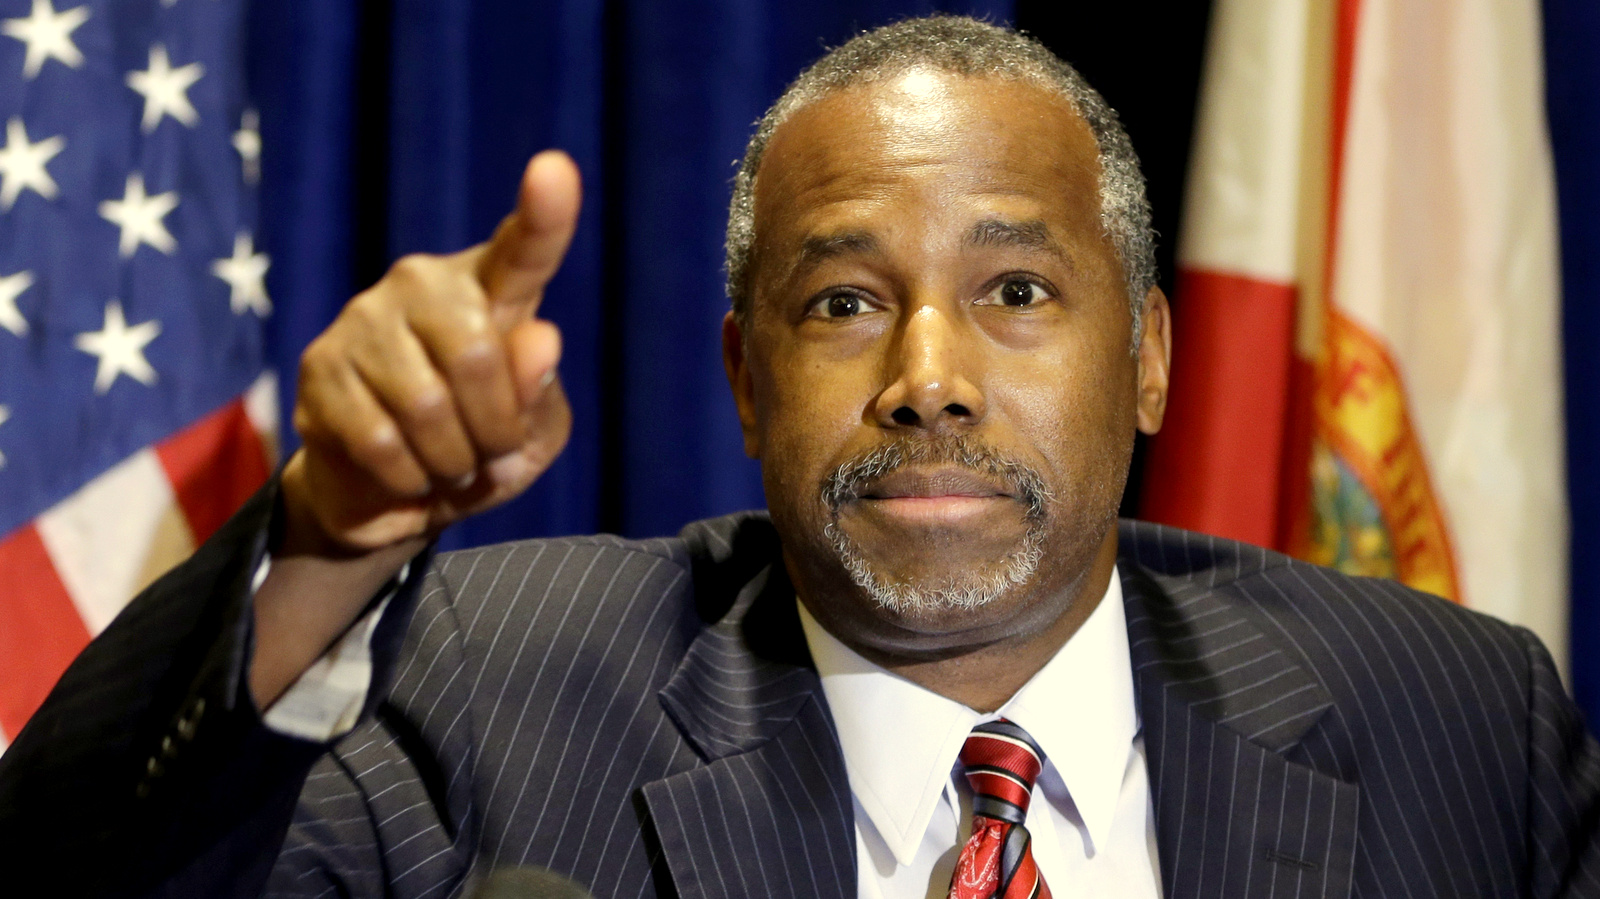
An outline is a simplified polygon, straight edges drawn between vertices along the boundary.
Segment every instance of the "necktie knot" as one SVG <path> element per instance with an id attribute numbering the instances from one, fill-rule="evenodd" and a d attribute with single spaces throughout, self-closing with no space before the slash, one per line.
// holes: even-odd
<path id="1" fill-rule="evenodd" d="M 1044 753 L 1024 730 L 1010 721 L 1001 719 L 976 726 L 967 739 L 960 754 L 966 777 L 974 793 L 974 814 L 1020 825 L 1026 816 L 1033 786 L 1043 766 Z"/>
<path id="2" fill-rule="evenodd" d="M 1051 894 L 1038 870 L 1031 851 L 1031 839 L 1024 823 L 1034 783 L 1043 766 L 1043 751 L 1022 728 L 1004 719 L 976 726 L 964 745 L 959 757 L 974 795 L 972 834 L 961 850 L 952 879 L 948 899 L 1050 899 Z"/>

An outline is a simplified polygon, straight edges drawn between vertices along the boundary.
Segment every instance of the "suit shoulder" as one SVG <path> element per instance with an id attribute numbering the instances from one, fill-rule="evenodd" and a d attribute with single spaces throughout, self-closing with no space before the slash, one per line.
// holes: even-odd
<path id="1" fill-rule="evenodd" d="M 1203 580 L 1212 586 L 1296 563 L 1289 557 L 1259 546 L 1151 522 L 1124 519 L 1119 522 L 1119 563 L 1131 565 L 1162 576 Z"/>
<path id="2" fill-rule="evenodd" d="M 594 534 L 516 540 L 441 553 L 433 562 L 433 568 L 448 578 L 466 577 L 468 572 L 488 566 L 497 567 L 515 566 L 524 569 L 536 565 L 552 556 L 567 559 L 576 556 L 586 560 L 597 557 L 647 557 L 657 559 L 681 569 L 688 569 L 690 562 L 688 552 L 682 541 L 676 538 L 629 539 L 609 534 Z"/>
<path id="3" fill-rule="evenodd" d="M 584 535 L 519 540 L 444 553 L 435 558 L 428 572 L 425 593 L 443 592 L 456 598 L 517 595 L 531 591 L 574 597 L 615 589 L 619 581 L 628 584 L 661 579 L 685 583 L 699 596 L 718 595 L 744 583 L 779 556 L 778 541 L 765 512 L 744 512 L 688 523 L 677 536 L 632 540 L 608 534 Z"/>
<path id="4" fill-rule="evenodd" d="M 564 626 L 599 613 L 612 620 L 612 627 L 629 630 L 635 616 L 676 620 L 687 603 L 689 558 L 681 542 L 672 538 L 631 540 L 603 534 L 518 540 L 443 553 L 433 559 L 420 583 L 411 628 L 413 639 L 424 633 L 437 639 L 448 633 L 459 634 L 469 653 L 493 653 L 508 634 L 518 634 L 518 642 L 580 642 L 589 631 Z"/>
<path id="5" fill-rule="evenodd" d="M 1427 672 L 1452 672 L 1525 684 L 1532 655 L 1540 655 L 1537 638 L 1524 629 L 1389 579 L 1353 576 L 1249 544 L 1143 522 L 1122 522 L 1120 562 L 1130 567 L 1125 576 L 1150 577 L 1177 608 L 1191 602 L 1230 604 L 1256 620 L 1270 637 L 1287 643 L 1318 672 L 1338 671 L 1347 684 L 1409 682 Z"/>

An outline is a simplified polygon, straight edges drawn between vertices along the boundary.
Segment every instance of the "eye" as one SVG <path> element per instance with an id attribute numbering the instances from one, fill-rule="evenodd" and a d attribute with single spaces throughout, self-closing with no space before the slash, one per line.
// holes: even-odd
<path id="1" fill-rule="evenodd" d="M 1052 298 L 1051 293 L 1044 287 L 1034 281 L 1019 277 L 1011 277 L 1004 280 L 986 295 L 977 302 L 981 305 L 1003 306 L 1014 308 L 1026 308 L 1036 306 Z"/>
<path id="2" fill-rule="evenodd" d="M 853 317 L 867 311 L 870 307 L 863 298 L 853 293 L 841 291 L 820 297 L 813 305 L 811 314 L 821 318 L 832 319 Z"/>

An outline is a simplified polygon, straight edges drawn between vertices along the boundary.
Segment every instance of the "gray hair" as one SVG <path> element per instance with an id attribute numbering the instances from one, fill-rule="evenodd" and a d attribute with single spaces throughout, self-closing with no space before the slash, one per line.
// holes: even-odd
<path id="1" fill-rule="evenodd" d="M 842 90 L 887 79 L 923 66 L 959 76 L 991 77 L 1033 84 L 1060 93 L 1089 126 L 1099 147 L 1101 222 L 1123 269 L 1132 316 L 1135 347 L 1140 337 L 1144 297 L 1156 281 L 1155 240 L 1144 180 L 1136 153 L 1115 112 L 1077 71 L 1034 38 L 965 16 L 936 16 L 902 21 L 860 34 L 836 48 L 803 71 L 758 122 L 735 178 L 725 241 L 727 290 L 736 318 L 747 325 L 749 308 L 748 275 L 754 238 L 754 183 L 766 148 L 775 130 L 802 106 Z"/>

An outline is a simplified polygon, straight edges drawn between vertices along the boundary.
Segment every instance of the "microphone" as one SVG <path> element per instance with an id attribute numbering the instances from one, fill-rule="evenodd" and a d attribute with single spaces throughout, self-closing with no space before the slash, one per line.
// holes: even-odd
<path id="1" fill-rule="evenodd" d="M 469 894 L 472 899 L 594 899 L 593 895 L 585 888 L 564 876 L 546 868 L 531 866 L 514 866 L 495 869 Z"/>

